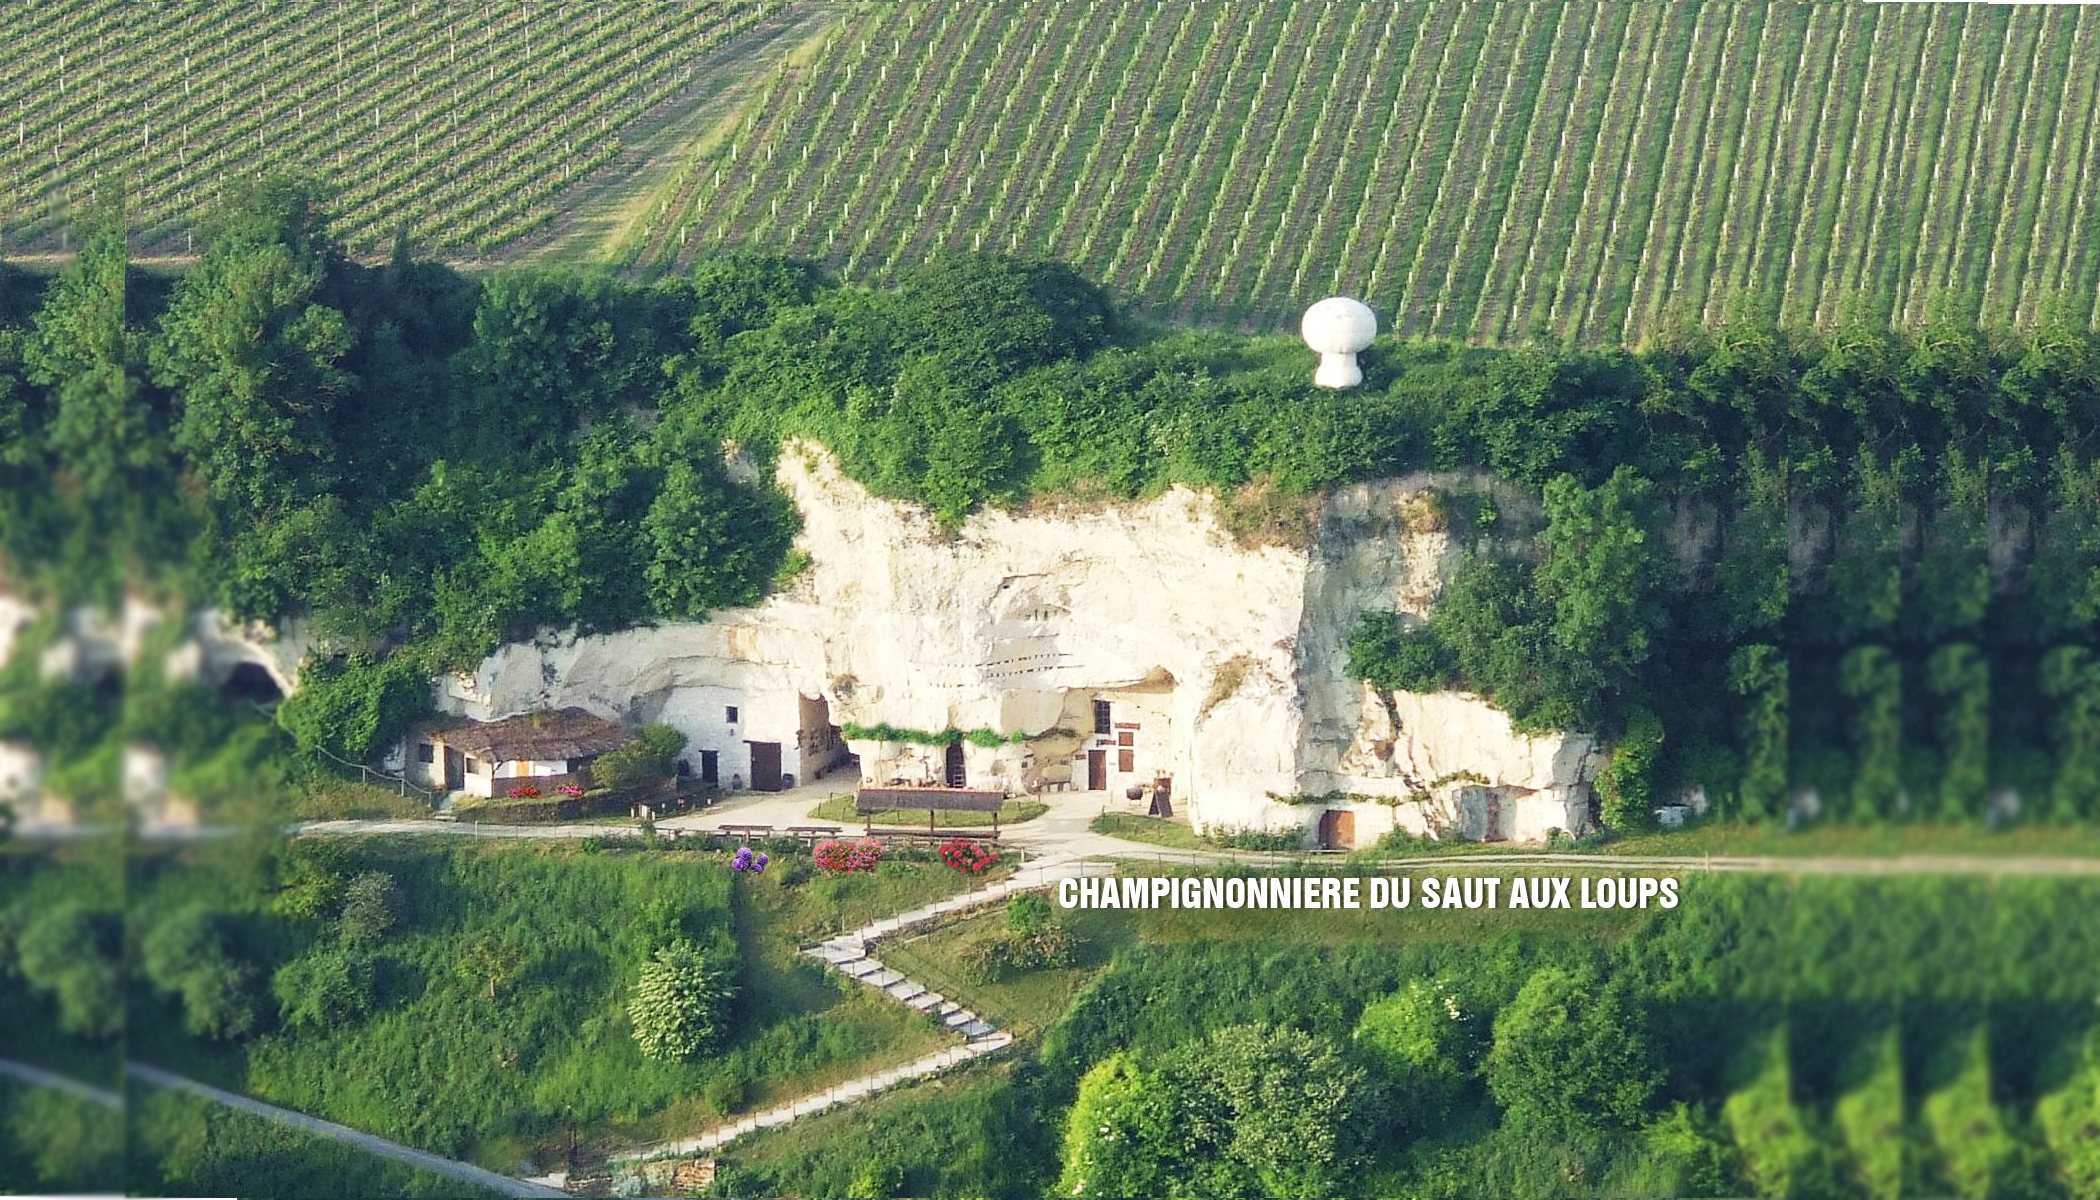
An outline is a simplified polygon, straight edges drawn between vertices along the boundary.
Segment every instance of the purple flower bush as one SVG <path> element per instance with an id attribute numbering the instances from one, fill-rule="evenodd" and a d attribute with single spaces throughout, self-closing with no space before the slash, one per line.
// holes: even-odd
<path id="1" fill-rule="evenodd" d="M 764 853 L 754 853 L 749 846 L 740 846 L 733 857 L 731 865 L 735 871 L 748 871 L 754 874 L 761 874 L 771 859 Z"/>

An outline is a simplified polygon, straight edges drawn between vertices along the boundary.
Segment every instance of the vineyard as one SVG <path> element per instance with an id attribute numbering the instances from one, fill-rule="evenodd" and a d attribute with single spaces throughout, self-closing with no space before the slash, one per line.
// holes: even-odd
<path id="1" fill-rule="evenodd" d="M 819 258 L 851 280 L 874 280 L 952 247 L 1048 256 L 1074 262 L 1152 316 L 1260 329 L 1287 324 L 1306 301 L 1335 291 L 1364 296 L 1400 331 L 1484 339 L 1640 340 L 1672 322 L 1754 312 L 1798 322 L 1967 314 L 1998 323 L 2065 313 L 2091 320 L 2100 256 L 2100 13 L 2076 6 L 1692 5 L 1065 0 L 1023 6 L 930 0 L 852 8 L 808 69 L 776 69 L 738 131 L 697 162 L 629 250 L 645 271 L 677 267 L 712 247 L 757 245 Z"/>
<path id="2" fill-rule="evenodd" d="M 266 0 L 237 8 L 210 0 L 141 4 L 126 0 L 70 0 L 0 7 L 0 113 L 16 117 L 16 139 L 0 142 L 0 251 L 10 255 L 64 249 L 66 218 L 123 187 L 138 250 L 180 253 L 194 246 L 193 215 L 215 203 L 229 182 L 277 169 L 311 173 L 335 190 L 342 231 L 357 253 L 382 253 L 403 230 L 418 249 L 466 257 L 512 243 L 548 223 L 564 190 L 613 159 L 634 123 L 694 84 L 712 56 L 781 6 L 761 3 L 433 3 L 429 0 Z"/>

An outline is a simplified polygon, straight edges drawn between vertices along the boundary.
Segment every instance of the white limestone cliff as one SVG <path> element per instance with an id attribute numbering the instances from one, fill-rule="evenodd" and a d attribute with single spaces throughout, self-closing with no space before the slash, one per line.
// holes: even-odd
<path id="1" fill-rule="evenodd" d="M 933 782 L 946 777 L 946 746 L 826 737 L 832 726 L 978 732 L 1019 740 L 960 748 L 968 784 L 1020 791 L 1088 785 L 1091 752 L 1109 801 L 1120 802 L 1126 787 L 1169 776 L 1175 805 L 1200 827 L 1300 828 L 1310 840 L 1326 811 L 1352 811 L 1359 846 L 1389 828 L 1525 840 L 1582 823 L 1593 747 L 1584 737 L 1519 738 L 1491 705 L 1461 694 L 1380 698 L 1346 673 L 1347 636 L 1366 608 L 1426 615 L 1454 556 L 1430 489 L 1478 482 L 1430 475 L 1347 488 L 1328 498 L 1310 548 L 1242 547 L 1223 529 L 1213 499 L 1180 487 L 1145 502 L 1082 509 L 976 513 L 951 537 L 918 508 L 871 497 L 821 448 L 795 445 L 782 455 L 774 477 L 802 513 L 808 567 L 790 586 L 753 608 L 724 611 L 705 623 L 674 623 L 582 638 L 565 631 L 506 646 L 471 671 L 438 682 L 440 708 L 484 719 L 572 705 L 626 721 L 664 721 L 688 733 L 687 765 L 700 771 L 704 751 L 723 785 L 749 784 L 761 769 L 750 743 L 780 747 L 779 770 L 807 778 L 857 754 L 865 782 Z M 1106 702 L 1108 731 L 1096 734 L 1096 701 Z"/>

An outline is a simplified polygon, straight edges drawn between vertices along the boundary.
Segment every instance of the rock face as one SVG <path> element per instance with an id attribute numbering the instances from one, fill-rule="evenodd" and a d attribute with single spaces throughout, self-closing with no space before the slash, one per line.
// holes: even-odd
<path id="1" fill-rule="evenodd" d="M 1519 739 L 1491 706 L 1463 695 L 1377 697 L 1345 672 L 1347 637 L 1365 608 L 1426 614 L 1453 554 L 1427 489 L 1453 481 L 1425 476 L 1347 489 L 1330 497 L 1311 549 L 1239 547 L 1222 528 L 1211 498 L 1180 488 L 1142 503 L 1078 511 L 976 514 L 948 538 L 917 508 L 872 498 L 821 449 L 802 446 L 783 453 L 775 478 L 800 509 L 810 566 L 786 589 L 754 608 L 721 612 L 713 620 L 582 637 L 562 632 L 505 647 L 471 672 L 439 682 L 440 708 L 485 719 L 571 704 L 626 721 L 664 721 L 688 733 L 685 768 L 727 786 L 773 786 L 777 775 L 818 776 L 854 753 L 867 783 L 957 782 L 1019 791 L 1095 787 L 1119 803 L 1128 789 L 1168 778 L 1175 807 L 1203 827 L 1287 827 L 1336 839 L 1336 813 L 1349 813 L 1358 845 L 1394 826 L 1466 836 L 1530 838 L 1582 824 L 1591 746 L 1586 738 Z"/>
<path id="2" fill-rule="evenodd" d="M 1458 474 L 1424 475 L 1342 488 L 1328 497 L 1318 538 L 1306 567 L 1306 597 L 1295 678 L 1306 709 L 1298 755 L 1302 795 L 1326 797 L 1321 808 L 1347 812 L 1358 845 L 1391 828 L 1420 835 L 1487 840 L 1538 841 L 1554 828 L 1576 833 L 1587 827 L 1595 748 L 1591 739 L 1576 733 L 1531 738 L 1514 732 L 1506 715 L 1474 696 L 1457 693 L 1381 695 L 1347 671 L 1347 641 L 1364 611 L 1394 610 L 1406 621 L 1425 620 L 1456 557 L 1439 497 L 1455 490 L 1492 489 L 1482 477 Z M 1518 494 L 1498 494 L 1505 511 L 1525 501 Z"/>

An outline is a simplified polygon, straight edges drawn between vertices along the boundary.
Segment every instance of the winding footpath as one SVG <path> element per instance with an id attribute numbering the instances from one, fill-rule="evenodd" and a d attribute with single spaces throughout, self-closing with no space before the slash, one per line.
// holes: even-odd
<path id="1" fill-rule="evenodd" d="M 0 1059 L 0 1076 L 6 1076 L 31 1085 L 57 1090 L 104 1108 L 121 1112 L 124 1106 L 123 1098 L 118 1092 L 94 1086 L 73 1078 L 19 1061 Z"/>

